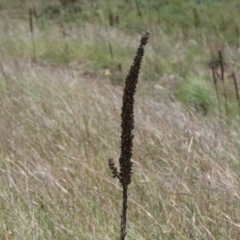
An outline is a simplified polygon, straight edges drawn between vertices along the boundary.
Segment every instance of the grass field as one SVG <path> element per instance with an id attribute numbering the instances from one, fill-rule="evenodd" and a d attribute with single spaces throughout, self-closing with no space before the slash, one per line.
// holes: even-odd
<path id="1" fill-rule="evenodd" d="M 149 29 L 151 33 L 145 52 L 135 99 L 135 118 L 132 183 L 129 187 L 128 228 L 126 239 L 136 240 L 203 239 L 215 240 L 239 239 L 240 229 L 240 148 L 239 111 L 236 90 L 232 76 L 233 72 L 239 85 L 240 77 L 239 19 L 240 5 L 237 0 L 225 1 L 152 1 L 138 0 L 130 2 L 113 0 L 89 1 L 77 1 L 72 4 L 62 4 L 58 1 L 0 0 L 0 7 L 0 171 L 0 239 L 13 240 L 24 239 L 28 240 L 119 239 L 121 203 L 121 184 L 112 178 L 107 161 L 110 156 L 117 162 L 120 152 L 120 120 L 124 80 L 130 67 L 142 33 Z M 221 81 L 221 66 L 216 65 L 217 85 L 214 84 L 211 68 L 213 63 L 218 64 L 219 51 L 223 54 L 224 77 Z"/>

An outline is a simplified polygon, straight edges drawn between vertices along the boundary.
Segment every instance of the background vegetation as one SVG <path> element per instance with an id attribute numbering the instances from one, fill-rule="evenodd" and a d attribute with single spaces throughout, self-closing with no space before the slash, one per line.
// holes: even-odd
<path id="1" fill-rule="evenodd" d="M 226 1 L 140 0 L 130 1 L 104 0 L 48 1 L 0 0 L 0 102 L 1 106 L 0 115 L 0 239 L 116 239 L 119 234 L 121 188 L 116 180 L 112 179 L 107 164 L 107 157 L 117 159 L 119 153 L 120 117 L 123 81 L 132 61 L 142 33 L 149 29 L 151 33 L 142 66 L 135 106 L 135 131 L 133 160 L 134 175 L 129 190 L 129 222 L 127 239 L 238 239 L 240 228 L 240 173 L 239 156 L 240 152 L 239 111 L 235 85 L 232 76 L 233 71 L 239 85 L 239 19 L 240 5 L 237 0 Z M 223 82 L 220 78 L 219 51 L 222 52 L 225 77 Z M 214 65 L 217 78 L 218 100 L 211 69 Z"/>

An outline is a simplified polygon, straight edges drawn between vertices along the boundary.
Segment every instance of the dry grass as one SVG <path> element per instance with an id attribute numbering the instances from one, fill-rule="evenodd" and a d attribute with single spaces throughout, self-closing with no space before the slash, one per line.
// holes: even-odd
<path id="1" fill-rule="evenodd" d="M 61 38 L 60 28 L 54 25 L 44 29 L 35 26 L 34 38 L 36 45 L 37 63 L 30 63 L 32 55 L 31 37 L 27 19 L 10 19 L 4 14 L 1 23 L 2 43 L 0 50 L 2 68 L 0 76 L 0 182 L 1 186 L 0 199 L 0 239 L 25 240 L 54 239 L 116 239 L 118 235 L 121 195 L 121 189 L 116 180 L 111 178 L 106 159 L 110 157 L 117 160 L 120 146 L 119 142 L 122 86 L 112 86 L 103 74 L 112 62 L 108 52 L 108 45 L 106 39 L 110 39 L 114 51 L 115 63 L 122 62 L 124 74 L 129 67 L 138 36 L 128 34 L 118 29 L 104 29 L 88 23 L 78 31 L 75 25 L 66 39 Z M 216 115 L 211 113 L 206 117 L 182 106 L 175 98 L 172 91 L 178 84 L 194 75 L 199 79 L 212 81 L 210 71 L 203 63 L 210 53 L 206 40 L 202 47 L 189 38 L 184 42 L 163 33 L 160 28 L 153 26 L 151 39 L 144 62 L 136 97 L 132 185 L 129 186 L 129 225 L 127 238 L 139 240 L 166 239 L 238 239 L 240 228 L 240 174 L 239 157 L 240 143 L 239 120 L 236 116 L 228 127 Z M 225 50 L 229 64 L 229 74 L 234 69 L 238 81 L 239 72 L 237 63 L 238 57 L 235 50 L 226 43 Z M 66 43 L 68 44 L 70 57 L 64 60 Z M 235 97 L 235 92 L 227 85 L 229 95 Z M 114 69 L 110 69 L 110 73 L 114 75 Z"/>
<path id="2" fill-rule="evenodd" d="M 1 239 L 114 239 L 118 233 L 114 232 L 118 227 L 119 214 L 121 191 L 115 180 L 111 179 L 106 160 L 109 155 L 116 158 L 119 151 L 119 135 L 121 99 L 122 89 L 99 80 L 90 79 L 81 75 L 81 72 L 72 72 L 68 70 L 28 65 L 18 61 L 9 61 L 3 63 L 5 79 L 1 75 L 1 110 L 0 114 L 1 144 L 1 224 Z M 133 184 L 130 185 L 128 239 L 237 239 L 239 235 L 239 222 L 240 218 L 239 205 L 239 153 L 238 130 L 229 129 L 214 119 L 210 120 L 185 112 L 177 102 L 161 103 L 153 98 L 138 96 L 136 102 L 136 119 Z"/>

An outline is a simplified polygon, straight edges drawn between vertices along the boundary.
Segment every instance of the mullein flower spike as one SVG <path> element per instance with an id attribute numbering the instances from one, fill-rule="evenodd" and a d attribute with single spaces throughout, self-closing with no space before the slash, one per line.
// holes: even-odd
<path id="1" fill-rule="evenodd" d="M 120 236 L 119 240 L 124 240 L 127 233 L 126 229 L 127 221 L 127 213 L 128 203 L 127 205 L 128 197 L 128 186 L 131 182 L 132 170 L 132 166 L 133 164 L 131 160 L 133 148 L 133 140 L 134 136 L 132 132 L 134 128 L 134 96 L 141 66 L 142 58 L 144 54 L 144 46 L 147 44 L 150 32 L 148 31 L 142 36 L 141 40 L 140 45 L 137 50 L 133 63 L 125 80 L 125 86 L 123 96 L 122 110 L 121 117 L 121 150 L 119 160 L 120 170 L 119 172 L 112 159 L 108 159 L 108 164 L 111 171 L 112 171 L 113 177 L 117 177 L 122 185 L 122 202 L 121 227 Z"/>
<path id="2" fill-rule="evenodd" d="M 142 36 L 141 40 L 140 45 L 137 50 L 133 63 L 127 76 L 125 82 L 125 87 L 123 95 L 123 101 L 121 119 L 122 120 L 121 125 L 122 132 L 121 133 L 121 151 L 119 160 L 120 168 L 119 179 L 122 184 L 131 184 L 132 166 L 132 161 L 131 161 L 133 146 L 133 140 L 134 136 L 132 132 L 134 128 L 134 96 L 136 89 L 136 87 L 141 66 L 142 58 L 144 54 L 144 46 L 147 44 L 149 35 L 149 30 Z"/>

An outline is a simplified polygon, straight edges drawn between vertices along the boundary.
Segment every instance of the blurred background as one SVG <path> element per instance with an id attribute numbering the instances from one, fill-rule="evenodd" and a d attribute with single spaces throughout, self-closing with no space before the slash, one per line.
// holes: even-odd
<path id="1" fill-rule="evenodd" d="M 57 239 L 117 239 L 119 232 L 121 200 L 121 189 L 117 180 L 112 178 L 106 159 L 112 156 L 117 163 L 120 150 L 120 118 L 124 81 L 132 62 L 142 34 L 148 30 L 151 34 L 144 56 L 135 99 L 135 119 L 133 163 L 133 180 L 129 190 L 129 221 L 127 239 L 145 240 L 162 239 L 239 239 L 240 217 L 239 204 L 240 200 L 239 129 L 240 102 L 239 97 L 240 61 L 240 26 L 239 22 L 240 4 L 238 0 L 221 1 L 209 0 L 135 0 L 131 1 L 107 0 L 0 0 L 0 186 L 0 239 Z"/>

